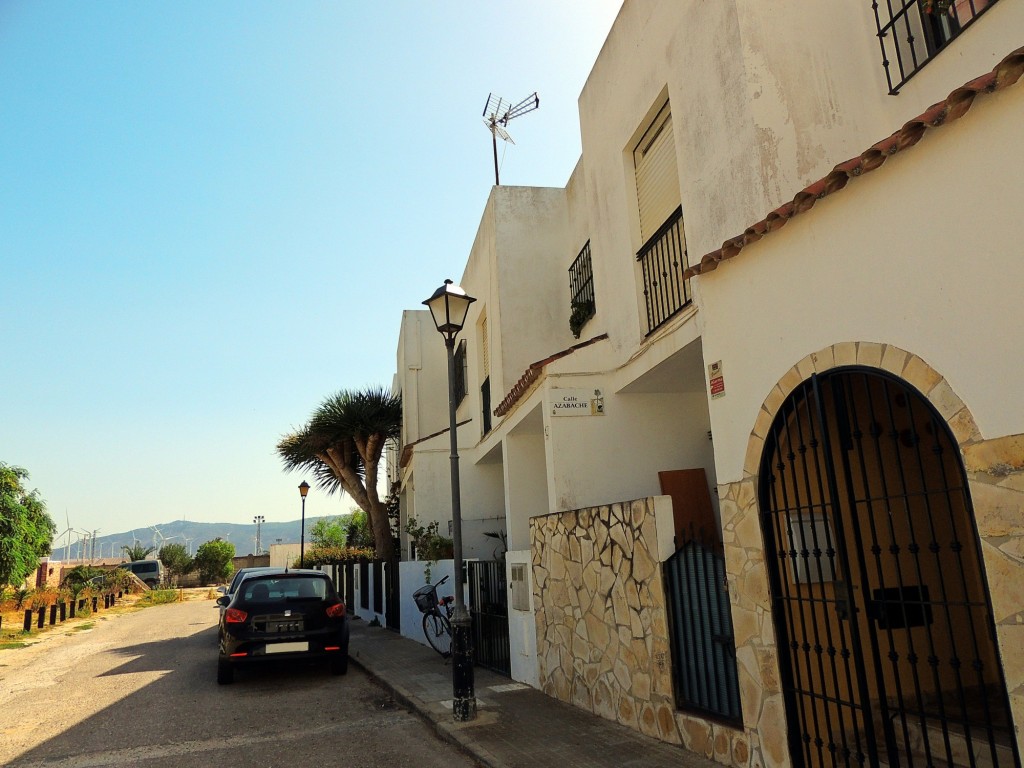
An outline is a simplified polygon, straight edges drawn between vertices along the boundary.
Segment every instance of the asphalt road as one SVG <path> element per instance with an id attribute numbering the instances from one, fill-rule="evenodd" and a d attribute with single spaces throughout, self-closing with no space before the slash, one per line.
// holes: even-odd
<path id="1" fill-rule="evenodd" d="M 0 651 L 0 765 L 16 768 L 100 768 L 106 766 L 154 768 L 233 767 L 376 766 L 422 768 L 475 766 L 471 759 L 436 737 L 419 718 L 398 706 L 354 664 L 343 678 L 331 676 L 324 667 L 271 669 L 237 674 L 235 684 L 221 687 L 215 683 L 217 613 L 211 600 L 197 600 L 146 609 L 121 616 L 101 615 L 89 631 L 66 630 L 29 648 Z"/>

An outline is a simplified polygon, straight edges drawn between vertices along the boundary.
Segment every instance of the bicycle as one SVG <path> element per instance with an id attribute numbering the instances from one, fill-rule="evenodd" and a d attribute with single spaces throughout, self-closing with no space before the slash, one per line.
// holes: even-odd
<path id="1" fill-rule="evenodd" d="M 413 592 L 413 598 L 418 608 L 423 614 L 423 630 L 429 645 L 443 657 L 447 659 L 451 656 L 452 632 L 451 625 L 451 619 L 453 611 L 454 594 L 438 599 L 437 588 L 446 582 L 450 577 L 446 576 L 436 584 L 427 584 Z"/>

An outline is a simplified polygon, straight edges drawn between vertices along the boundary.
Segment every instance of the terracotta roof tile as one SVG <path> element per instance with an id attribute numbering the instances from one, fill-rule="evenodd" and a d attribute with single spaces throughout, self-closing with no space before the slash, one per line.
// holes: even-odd
<path id="1" fill-rule="evenodd" d="M 687 269 L 683 275 L 683 280 L 714 270 L 721 261 L 735 257 L 744 247 L 781 228 L 793 217 L 809 210 L 822 198 L 842 189 L 853 179 L 878 168 L 892 155 L 916 145 L 929 129 L 938 127 L 960 118 L 969 110 L 978 96 L 1013 85 L 1024 75 L 1024 46 L 1009 54 L 989 73 L 973 80 L 951 92 L 947 98 L 933 105 L 920 115 L 907 122 L 890 136 L 878 142 L 861 154 L 837 165 L 830 173 L 799 191 L 793 199 L 771 212 L 763 219 L 747 228 L 742 235 L 726 240 L 720 248 L 703 256 L 699 263 Z"/>
<path id="2" fill-rule="evenodd" d="M 608 334 L 604 333 L 566 349 L 558 352 L 540 361 L 531 364 L 494 411 L 494 415 L 500 417 L 505 416 L 530 388 L 534 382 L 539 379 L 545 367 L 552 362 L 567 356 L 580 349 L 608 338 Z"/>
<path id="3" fill-rule="evenodd" d="M 412 459 L 414 447 L 421 443 L 446 433 L 450 431 L 450 426 L 443 429 L 427 435 L 403 446 L 400 456 L 399 467 L 404 468 L 408 466 Z M 460 427 L 465 424 L 470 423 L 473 419 L 467 419 L 456 423 L 456 428 Z"/>

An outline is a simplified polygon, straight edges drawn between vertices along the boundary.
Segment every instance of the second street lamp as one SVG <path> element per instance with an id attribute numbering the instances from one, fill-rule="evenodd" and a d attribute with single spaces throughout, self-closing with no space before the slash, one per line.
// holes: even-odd
<path id="1" fill-rule="evenodd" d="M 304 568 L 304 528 L 305 506 L 305 501 L 310 487 L 308 483 L 303 481 L 298 487 L 302 501 L 301 525 L 300 540 L 300 568 Z"/>
<path id="2" fill-rule="evenodd" d="M 474 690 L 473 653 L 470 644 L 471 619 L 464 601 L 460 487 L 456 415 L 454 346 L 455 338 L 464 326 L 469 307 L 476 299 L 467 295 L 462 288 L 453 284 L 451 280 L 446 280 L 424 303 L 430 310 L 438 331 L 443 335 L 447 349 L 451 459 L 452 522 L 455 586 L 455 601 L 452 619 L 453 715 L 455 722 L 475 719 L 477 706 Z"/>

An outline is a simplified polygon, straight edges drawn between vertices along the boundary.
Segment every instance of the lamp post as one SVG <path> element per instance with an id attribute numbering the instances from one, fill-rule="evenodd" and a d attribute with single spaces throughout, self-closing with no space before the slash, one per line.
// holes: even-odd
<path id="1" fill-rule="evenodd" d="M 474 689 L 473 653 L 470 644 L 471 618 L 464 602 L 460 484 L 456 417 L 454 344 L 456 336 L 464 326 L 469 307 L 476 299 L 467 295 L 464 290 L 448 279 L 424 303 L 430 310 L 437 330 L 443 335 L 447 351 L 451 461 L 452 522 L 455 582 L 455 600 L 452 621 L 453 632 L 452 655 L 453 679 L 453 716 L 455 721 L 475 720 L 477 708 Z"/>
<path id="2" fill-rule="evenodd" d="M 301 533 L 300 534 L 300 568 L 304 568 L 304 528 L 305 506 L 305 501 L 310 487 L 308 483 L 303 481 L 298 487 L 302 501 Z"/>

